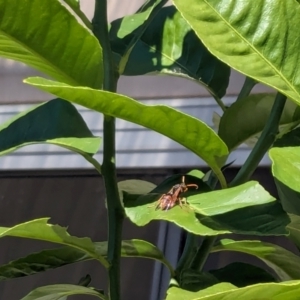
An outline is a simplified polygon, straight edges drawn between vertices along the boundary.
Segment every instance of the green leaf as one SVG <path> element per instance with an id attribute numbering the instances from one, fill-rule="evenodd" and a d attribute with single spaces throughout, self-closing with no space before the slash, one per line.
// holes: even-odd
<path id="1" fill-rule="evenodd" d="M 289 239 L 293 241 L 296 246 L 300 249 L 300 217 L 296 215 L 290 214 L 289 215 L 289 216 L 291 220 L 290 224 L 288 224 L 287 228 L 290 233 L 288 237 Z"/>
<path id="2" fill-rule="evenodd" d="M 93 256 L 87 252 L 75 247 L 67 246 L 57 248 L 55 249 L 49 249 L 30 254 L 25 257 L 12 261 L 7 264 L 0 266 L 0 281 L 27 276 L 53 269 L 78 262 L 80 262 L 95 259 L 95 255 Z M 162 252 L 155 246 L 147 241 L 139 240 L 126 240 L 122 242 L 121 257 L 133 257 L 153 259 L 165 264 L 173 277 L 174 271 L 171 265 L 165 258 Z M 95 254 L 104 258 L 105 260 L 107 257 L 107 242 L 95 242 L 94 245 L 94 250 Z"/>
<path id="3" fill-rule="evenodd" d="M 139 226 L 143 226 L 154 220 L 165 220 L 172 222 L 190 232 L 203 236 L 210 235 L 210 236 L 233 232 L 246 234 L 269 235 L 279 235 L 286 234 L 285 226 L 289 223 L 289 219 L 282 209 L 281 205 L 272 197 L 256 182 L 250 182 L 233 188 L 210 192 L 208 186 L 198 178 L 186 174 L 185 181 L 188 185 L 192 183 L 199 185 L 198 191 L 190 188 L 188 192 L 182 195 L 189 202 L 181 208 L 178 204 L 169 210 L 156 209 L 157 205 L 157 201 L 163 193 L 167 193 L 174 185 L 181 182 L 181 175 L 176 175 L 169 178 L 148 194 L 144 195 L 134 195 L 124 193 L 124 202 L 126 214 L 132 222 Z"/>
<path id="4" fill-rule="evenodd" d="M 269 155 L 272 162 L 272 171 L 275 181 L 280 199 L 285 210 L 291 213 L 300 215 L 300 173 L 299 169 L 300 157 L 300 147 L 285 147 L 283 148 L 273 148 L 269 150 Z"/>
<path id="5" fill-rule="evenodd" d="M 214 131 L 204 123 L 197 119 L 167 106 L 161 105 L 154 105 L 148 106 L 123 95 L 112 93 L 105 91 L 95 90 L 85 87 L 73 87 L 63 83 L 55 82 L 41 78 L 30 78 L 24 81 L 42 90 L 58 95 L 62 98 L 102 113 L 129 121 L 151 129 L 160 133 L 176 141 L 195 153 L 203 159 L 214 171 L 221 181 L 225 181 L 222 173 L 220 167 L 223 163 L 228 153 L 226 146 Z"/>
<path id="6" fill-rule="evenodd" d="M 224 64 L 212 55 L 210 53 L 198 38 L 191 28 L 174 6 L 169 6 L 161 9 L 133 48 L 125 69 L 124 75 L 141 75 L 149 73 L 157 73 L 184 77 L 195 81 L 201 84 L 215 97 L 224 97 L 229 82 L 230 68 Z M 143 24 L 139 13 L 113 21 L 111 25 L 110 35 L 112 50 L 121 56 L 123 56 L 137 29 Z"/>
<path id="7" fill-rule="evenodd" d="M 208 271 L 221 282 L 228 282 L 238 287 L 243 287 L 259 283 L 272 282 L 278 281 L 270 274 L 266 271 L 258 267 L 248 264 L 240 262 L 234 262 L 222 268 L 214 270 Z"/>
<path id="8" fill-rule="evenodd" d="M 167 1 L 168 0 L 151 0 L 146 3 L 132 16 L 126 16 L 122 19 L 117 20 L 111 24 L 110 28 L 110 32 L 114 33 L 116 35 L 116 39 L 120 35 L 124 35 L 124 29 L 119 27 L 125 24 L 125 28 L 129 26 L 131 34 L 128 44 L 124 47 L 124 51 L 120 54 L 121 58 L 119 64 L 119 75 L 123 74 L 125 69 L 128 62 L 128 59 L 134 47 L 140 38 L 143 33 L 152 21 L 155 16 L 162 8 Z M 133 22 L 136 20 L 138 22 Z"/>
<path id="9" fill-rule="evenodd" d="M 215 294 L 220 293 L 227 290 L 234 289 L 235 287 L 234 285 L 227 283 L 220 283 L 205 289 L 198 292 L 192 292 L 181 289 L 176 287 L 172 287 L 167 291 L 167 295 L 166 300 L 189 300 L 194 299 L 196 300 L 198 295 L 203 297 L 208 296 L 212 294 Z"/>
<path id="10" fill-rule="evenodd" d="M 296 102 L 300 104 L 300 70 L 298 66 L 300 62 L 298 52 L 300 45 L 298 37 L 300 21 L 300 9 L 294 0 L 283 1 L 279 0 L 268 1 L 270 0 L 245 1 L 233 0 L 228 5 L 228 0 L 174 0 L 174 4 L 212 54 L 236 70 L 256 80 L 272 87 Z"/>
<path id="11" fill-rule="evenodd" d="M 300 257 L 285 249 L 281 247 L 274 244 L 259 241 L 255 240 L 251 240 L 235 241 L 227 239 L 221 240 L 219 245 L 213 247 L 212 252 L 225 251 L 232 251 L 244 253 L 254 256 L 262 261 L 276 272 L 280 281 L 285 281 L 293 279 L 300 279 Z"/>
<path id="12" fill-rule="evenodd" d="M 253 94 L 234 103 L 226 110 L 220 120 L 219 129 L 218 133 L 229 149 L 232 150 L 239 146 L 240 144 L 245 143 L 254 145 L 259 137 L 269 117 L 275 98 L 275 94 Z M 300 115 L 296 111 L 298 106 L 291 101 L 287 101 L 282 115 L 280 121 L 280 133 L 282 134 L 290 130 L 300 123 Z"/>
<path id="13" fill-rule="evenodd" d="M 80 4 L 79 0 L 62 0 L 69 5 L 69 6 L 75 13 L 83 22 L 87 27 L 88 28 L 92 31 L 93 28 L 91 23 L 84 13 L 82 12 L 80 8 Z"/>
<path id="14" fill-rule="evenodd" d="M 212 274 L 205 272 L 201 272 L 189 269 L 184 269 L 180 274 L 180 279 L 179 283 L 180 287 L 186 290 L 193 291 L 197 291 L 201 289 L 204 289 L 215 284 L 219 283 L 218 279 L 213 276 Z"/>
<path id="15" fill-rule="evenodd" d="M 50 76 L 59 81 L 65 82 L 72 85 L 90 86 L 96 88 L 101 88 L 103 79 L 102 50 L 96 38 L 87 29 L 80 25 L 74 16 L 57 0 L 14 0 L 8 1 L 4 0 L 0 0 L 0 56 L 19 61 L 24 63 Z"/>
<path id="16" fill-rule="evenodd" d="M 16 150 L 21 147 L 32 144 L 41 143 L 52 144 L 66 148 L 81 155 L 94 166 L 100 172 L 101 168 L 98 162 L 92 157 L 99 149 L 101 139 L 94 136 L 89 129 L 81 116 L 73 105 L 67 101 L 60 99 L 55 99 L 48 102 L 37 105 L 30 109 L 17 115 L 0 126 L 0 156 Z"/>
<path id="17" fill-rule="evenodd" d="M 156 187 L 156 185 L 150 182 L 142 180 L 132 179 L 130 180 L 126 180 L 119 182 L 118 181 L 118 185 L 120 200 L 123 201 L 123 192 L 129 193 L 132 194 L 143 194 L 148 193 Z"/>
<path id="18" fill-rule="evenodd" d="M 37 219 L 23 223 L 17 225 L 12 227 L 0 227 L 0 238 L 7 236 L 11 236 L 32 239 L 41 240 L 49 242 L 67 245 L 87 254 L 91 257 L 99 261 L 106 269 L 109 265 L 105 258 L 101 255 L 99 255 L 98 251 L 92 241 L 88 237 L 83 238 L 79 238 L 74 236 L 70 236 L 66 230 L 66 229 L 58 225 L 47 224 L 49 218 L 43 218 L 41 219 Z"/>
<path id="19" fill-rule="evenodd" d="M 63 298 L 67 296 L 78 295 L 85 295 L 94 296 L 100 299 L 107 300 L 108 298 L 102 294 L 92 288 L 89 288 L 78 285 L 64 284 L 54 284 L 56 285 L 51 285 L 40 287 L 32 291 L 27 295 L 20 300 L 61 300 L 66 298 Z"/>
<path id="20" fill-rule="evenodd" d="M 269 150 L 269 155 L 272 162 L 272 170 L 273 176 L 292 189 L 300 193 L 300 173 L 299 169 L 300 157 L 300 147 L 285 147 L 283 148 L 273 148 Z"/>
<path id="21" fill-rule="evenodd" d="M 293 147 L 300 146 L 300 128 L 298 127 L 285 134 L 274 142 L 274 147 Z"/>
<path id="22" fill-rule="evenodd" d="M 191 292 L 181 289 L 174 287 L 170 288 L 167 293 L 168 293 L 166 300 L 199 300 L 203 299 L 208 300 L 230 300 L 234 299 L 249 300 L 292 300 L 298 300 L 300 291 L 300 281 L 288 281 L 290 282 L 274 283 L 266 283 L 247 286 L 248 287 L 238 288 L 228 283 L 223 283 L 217 284 L 204 290 L 196 292 Z"/>

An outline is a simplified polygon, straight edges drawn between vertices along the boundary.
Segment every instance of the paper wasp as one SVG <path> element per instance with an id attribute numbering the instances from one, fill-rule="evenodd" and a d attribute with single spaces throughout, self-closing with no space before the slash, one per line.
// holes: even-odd
<path id="1" fill-rule="evenodd" d="M 185 192 L 187 191 L 189 187 L 195 187 L 197 190 L 199 185 L 195 184 L 185 184 L 185 176 L 182 176 L 182 182 L 173 186 L 170 190 L 170 191 L 165 194 L 162 195 L 157 202 L 156 209 L 168 210 L 175 206 L 178 203 L 182 208 L 182 203 L 186 204 L 186 200 L 185 199 L 180 197 L 180 194 Z"/>

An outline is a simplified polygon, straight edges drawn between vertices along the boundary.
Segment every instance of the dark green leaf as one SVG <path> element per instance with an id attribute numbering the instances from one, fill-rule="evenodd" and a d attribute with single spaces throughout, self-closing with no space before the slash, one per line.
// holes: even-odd
<path id="1" fill-rule="evenodd" d="M 47 74 L 57 80 L 73 85 L 90 86 L 96 88 L 101 88 L 103 76 L 102 59 L 102 50 L 98 41 L 91 32 L 79 24 L 75 17 L 57 0 L 9 0 L 0 0 L 0 56 L 19 61 Z"/>
<path id="2" fill-rule="evenodd" d="M 273 87 L 294 101 L 300 104 L 300 70 L 298 66 L 300 62 L 299 52 L 300 44 L 299 36 L 300 16 L 299 5 L 293 0 L 264 0 L 248 1 L 232 0 L 229 5 L 228 0 L 173 0 L 174 4 L 194 30 L 207 48 L 217 57 L 233 68 L 257 81 Z"/>
<path id="3" fill-rule="evenodd" d="M 150 193 L 145 195 L 135 195 L 124 193 L 124 202 L 126 214 L 132 222 L 139 226 L 143 226 L 154 220 L 166 220 L 174 223 L 188 231 L 200 235 L 216 235 L 229 232 L 255 234 L 259 235 L 286 234 L 285 226 L 289 223 L 289 219 L 282 209 L 280 204 L 272 197 L 256 182 L 249 182 L 243 185 L 236 187 L 219 191 L 207 192 L 210 188 L 198 178 L 186 174 L 186 183 L 189 184 L 193 183 L 199 185 L 199 190 L 195 190 L 190 188 L 188 193 L 181 195 L 187 199 L 188 204 L 183 206 L 182 208 L 178 205 L 168 210 L 156 209 L 157 205 L 157 201 L 163 193 L 167 193 L 174 185 L 181 182 L 181 175 L 175 175 L 165 181 Z"/>
<path id="4" fill-rule="evenodd" d="M 20 300 L 60 300 L 65 299 L 66 296 L 79 295 L 87 295 L 96 297 L 100 299 L 107 300 L 108 300 L 108 298 L 94 289 L 81 286 L 77 285 L 65 284 L 58 284 L 54 285 L 51 285 L 40 287 L 32 291 L 27 295 Z"/>
<path id="5" fill-rule="evenodd" d="M 251 144 L 253 146 L 256 142 L 268 119 L 274 102 L 275 96 L 274 94 L 253 94 L 234 103 L 227 109 L 221 118 L 218 131 L 219 135 L 231 151 L 243 143 Z M 280 121 L 280 133 L 282 134 L 290 130 L 300 123 L 300 115 L 295 112 L 298 106 L 291 101 L 287 101 L 282 115 Z"/>
<path id="6" fill-rule="evenodd" d="M 60 248 L 44 250 L 13 261 L 5 265 L 0 266 L 0 281 L 15 278 L 27 276 L 64 266 L 73 263 L 95 259 L 95 256 L 100 256 L 106 259 L 107 255 L 107 242 L 98 242 L 93 244 L 94 249 L 92 254 L 81 247 L 65 246 Z M 171 265 L 165 258 L 162 252 L 155 246 L 148 242 L 141 240 L 126 240 L 122 242 L 121 257 L 135 257 L 153 259 L 159 261 L 167 266 L 171 274 L 174 275 L 174 271 Z"/>
<path id="7" fill-rule="evenodd" d="M 289 282 L 275 283 L 265 283 L 247 286 L 248 287 L 238 288 L 231 284 L 227 283 L 221 283 L 200 291 L 196 292 L 192 292 L 181 289 L 174 287 L 170 288 L 167 293 L 168 294 L 166 300 L 226 300 L 234 300 L 232 299 L 246 300 L 299 300 L 300 286 L 300 281 L 287 281 Z"/>
<path id="8" fill-rule="evenodd" d="M 211 274 L 206 272 L 201 272 L 189 269 L 184 269 L 180 274 L 180 281 L 179 283 L 181 288 L 182 288 L 189 291 L 197 291 L 201 289 L 204 289 L 215 284 L 219 283 L 218 279 Z"/>
<path id="9" fill-rule="evenodd" d="M 276 140 L 274 144 L 274 147 L 293 147 L 300 146 L 300 129 L 299 127 L 289 132 L 284 135 L 279 139 Z"/>
<path id="10" fill-rule="evenodd" d="M 287 228 L 288 229 L 290 233 L 288 237 L 289 239 L 293 241 L 298 248 L 299 250 L 300 248 L 300 218 L 299 216 L 290 214 L 289 216 L 290 216 L 291 221 Z"/>
<path id="11" fill-rule="evenodd" d="M 281 281 L 285 281 L 293 279 L 300 279 L 300 257 L 285 249 L 281 247 L 274 244 L 268 243 L 263 242 L 255 240 L 243 241 L 236 241 L 225 239 L 220 241 L 220 244 L 216 246 L 212 249 L 212 252 L 223 251 L 234 251 L 248 254 L 256 257 L 261 260 L 271 268 L 275 271 Z"/>
<path id="12" fill-rule="evenodd" d="M 88 128 L 83 119 L 74 106 L 67 101 L 59 99 L 55 99 L 36 106 L 26 111 L 21 113 L 4 123 L 0 128 L 0 155 L 6 154 L 26 145 L 41 143 L 52 144 L 66 148 L 83 156 L 88 161 L 94 165 L 99 172 L 101 168 L 99 164 L 92 156 L 99 150 L 100 142 L 100 138 L 94 136 Z"/>
<path id="13" fill-rule="evenodd" d="M 223 97 L 229 82 L 230 68 L 224 64 L 212 55 L 210 53 L 198 38 L 191 28 L 174 6 L 170 6 L 161 9 L 140 39 L 136 44 L 132 51 L 125 69 L 124 75 L 141 75 L 149 73 L 159 73 L 183 77 L 194 80 L 206 87 L 210 93 L 219 98 Z M 122 56 L 125 50 L 135 34 L 135 30 L 142 24 L 139 13 L 113 21 L 110 34 L 112 50 Z"/>
<path id="14" fill-rule="evenodd" d="M 214 131 L 203 122 L 195 118 L 178 111 L 172 108 L 162 105 L 156 105 L 148 106 L 123 95 L 82 87 L 73 87 L 63 83 L 55 82 L 41 78 L 28 78 L 26 82 L 48 92 L 58 95 L 63 98 L 91 109 L 138 124 L 156 131 L 176 141 L 195 153 L 207 162 L 214 171 L 223 185 L 225 185 L 225 180 L 220 168 L 226 158 L 228 152 L 227 147 Z"/>
<path id="15" fill-rule="evenodd" d="M 210 271 L 211 274 L 221 282 L 228 282 L 238 287 L 243 287 L 259 283 L 273 282 L 277 281 L 271 274 L 264 270 L 258 267 L 249 264 L 238 262 L 234 262 L 222 268 Z"/>

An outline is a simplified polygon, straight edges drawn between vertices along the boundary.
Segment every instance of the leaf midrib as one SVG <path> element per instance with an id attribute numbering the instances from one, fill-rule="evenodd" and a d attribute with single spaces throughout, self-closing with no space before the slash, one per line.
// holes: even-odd
<path id="1" fill-rule="evenodd" d="M 249 45 L 250 48 L 262 58 L 270 67 L 270 68 L 274 70 L 277 75 L 282 78 L 285 83 L 289 86 L 291 90 L 295 92 L 298 96 L 300 96 L 296 89 L 289 83 L 289 79 L 288 81 L 285 76 L 283 76 L 281 72 L 272 64 L 258 51 L 257 51 L 255 47 L 237 31 L 221 14 L 206 0 L 203 0 L 211 9 L 216 15 L 220 17 L 223 21 L 230 29 L 234 31 L 235 34 L 241 38 L 245 43 Z M 194 27 L 186 20 L 192 28 Z"/>
<path id="2" fill-rule="evenodd" d="M 1 29 L 0 30 L 0 42 L 1 40 L 1 35 L 5 36 L 6 37 L 8 41 L 12 41 L 15 45 L 20 45 L 21 48 L 28 52 L 35 58 L 39 60 L 43 63 L 49 66 L 53 70 L 57 73 L 66 78 L 67 78 L 70 83 L 76 86 L 80 86 L 81 84 L 75 80 L 51 62 L 45 58 L 39 53 L 30 48 L 25 44 L 14 37 L 12 35 L 8 34 Z M 32 66 L 32 65 L 25 62 L 25 64 L 30 66 L 40 71 L 42 71 L 35 67 L 37 66 Z M 53 75 L 48 74 L 52 77 Z M 8 53 L 7 51 L 4 52 Z M 20 61 L 22 60 L 17 60 Z"/>

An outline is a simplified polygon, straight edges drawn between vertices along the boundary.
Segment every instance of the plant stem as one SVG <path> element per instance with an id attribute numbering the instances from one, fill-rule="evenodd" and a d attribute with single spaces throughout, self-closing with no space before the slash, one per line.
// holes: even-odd
<path id="1" fill-rule="evenodd" d="M 194 255 L 194 250 L 196 239 L 196 235 L 192 233 L 188 232 L 187 235 L 183 252 L 180 258 L 176 268 L 176 274 L 180 274 L 180 273 L 184 268 L 189 266 Z"/>
<path id="2" fill-rule="evenodd" d="M 244 98 L 248 96 L 253 88 L 257 83 L 255 80 L 249 77 L 246 77 L 242 88 L 236 100 L 237 101 Z"/>
<path id="3" fill-rule="evenodd" d="M 206 236 L 208 237 L 204 237 L 204 239 L 196 254 L 194 259 L 191 265 L 191 269 L 195 270 L 202 271 L 203 268 L 210 253 L 211 248 L 213 247 L 217 238 L 216 236 Z"/>
<path id="4" fill-rule="evenodd" d="M 253 173 L 256 169 L 259 163 L 265 154 L 272 145 L 275 140 L 279 127 L 279 123 L 285 104 L 286 100 L 286 96 L 279 93 L 277 93 L 270 115 L 260 137 L 257 142 L 255 146 L 251 152 L 245 163 L 240 170 L 229 186 L 231 187 L 239 185 L 247 181 L 251 177 Z"/>
<path id="5" fill-rule="evenodd" d="M 104 115 L 103 132 L 103 161 L 102 170 L 105 186 L 107 199 L 108 221 L 108 242 L 107 259 L 110 265 L 108 270 L 109 280 L 109 296 L 111 300 L 117 300 L 121 299 L 120 292 L 120 264 L 121 254 L 122 228 L 124 217 L 124 210 L 119 197 L 117 182 L 115 160 L 115 119 L 112 117 Z M 116 92 L 117 80 L 114 63 L 108 36 L 107 13 L 107 4 L 106 0 L 96 0 L 94 17 L 92 22 L 93 26 L 93 31 L 100 43 L 103 50 L 104 76 L 103 89 L 112 92 Z"/>

